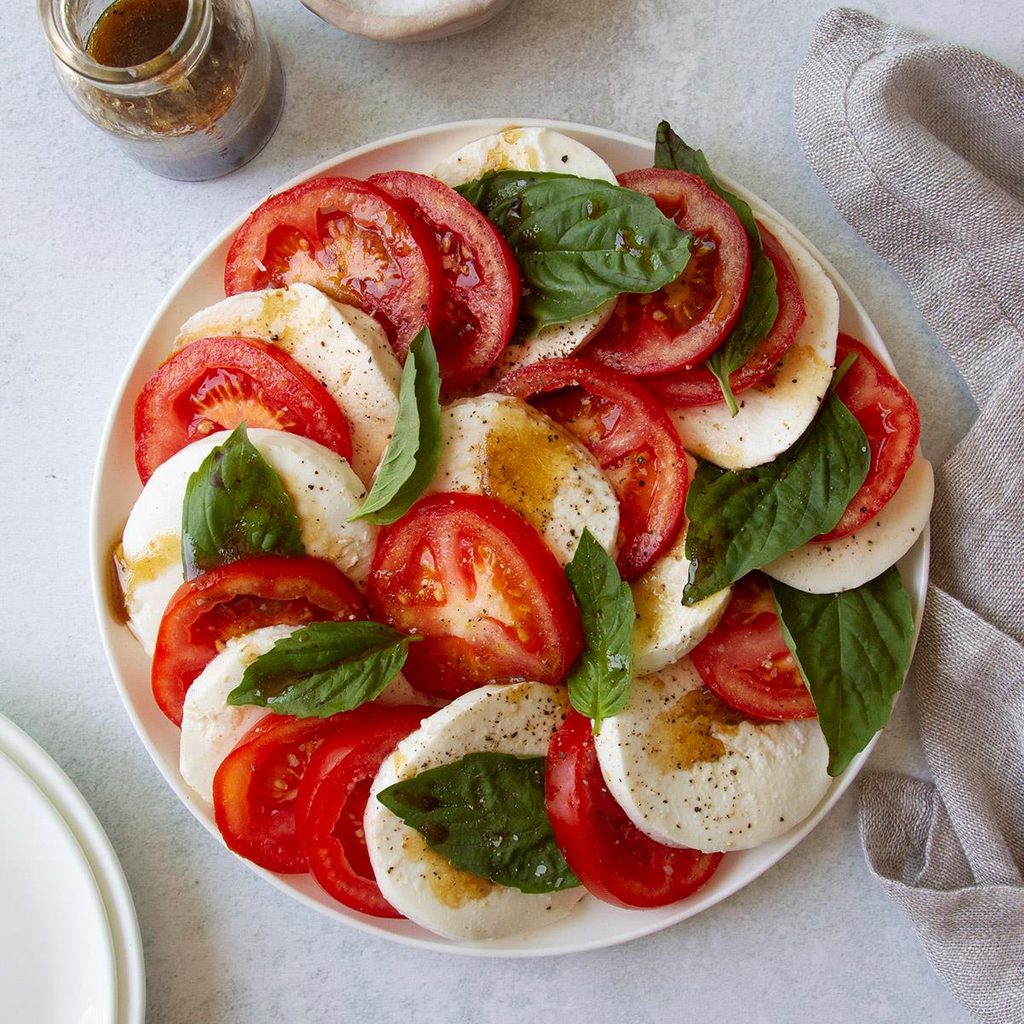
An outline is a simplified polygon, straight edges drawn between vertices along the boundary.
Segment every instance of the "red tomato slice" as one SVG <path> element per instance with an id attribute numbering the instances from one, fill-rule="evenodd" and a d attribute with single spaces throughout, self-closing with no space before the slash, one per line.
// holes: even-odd
<path id="1" fill-rule="evenodd" d="M 398 742 L 410 734 L 433 709 L 421 706 L 385 706 L 369 704 L 355 710 L 344 728 L 327 739 L 311 759 L 299 788 L 296 811 L 297 826 L 311 871 L 323 890 L 346 906 L 377 917 L 402 917 L 381 895 L 371 866 L 363 828 L 363 819 L 371 785 L 383 760 L 393 751 Z"/>
<path id="2" fill-rule="evenodd" d="M 495 499 L 477 494 L 437 494 L 422 500 L 383 534 L 378 544 L 368 584 L 368 597 L 376 618 L 400 630 L 422 636 L 422 641 L 411 645 L 403 674 L 421 692 L 450 699 L 481 685 L 527 679 L 552 684 L 561 683 L 583 646 L 582 628 L 572 593 L 563 571 L 536 531 L 516 512 Z"/>
<path id="3" fill-rule="evenodd" d="M 678 170 L 642 169 L 619 175 L 619 184 L 653 198 L 662 212 L 693 235 L 690 259 L 681 276 L 654 294 L 624 294 L 618 300 L 612 318 L 586 350 L 587 357 L 626 373 L 643 376 L 662 374 L 700 363 L 719 346 L 734 325 L 746 299 L 750 274 L 750 242 L 734 210 L 698 177 Z"/>
<path id="4" fill-rule="evenodd" d="M 442 181 L 425 175 L 398 170 L 372 176 L 368 181 L 399 201 L 405 212 L 432 232 L 441 257 L 445 287 L 443 310 L 434 340 L 443 381 L 448 388 L 468 387 L 484 376 L 507 346 L 516 325 L 521 282 L 514 254 L 489 221 L 466 200 Z"/>
<path id="5" fill-rule="evenodd" d="M 344 726 L 349 712 L 325 718 L 296 718 L 272 713 L 255 724 L 220 765 L 214 777 L 213 790 L 215 818 L 226 845 L 235 852 L 268 870 L 286 873 L 300 873 L 307 870 L 307 861 L 297 833 L 295 813 L 297 792 L 307 765 L 315 752 L 328 736 Z"/>
<path id="6" fill-rule="evenodd" d="M 438 323 L 443 297 L 443 275 L 432 233 L 406 215 L 396 201 L 374 186 L 349 177 L 316 178 L 269 198 L 254 211 L 238 231 L 228 253 L 225 270 L 225 290 L 228 295 L 300 282 L 310 283 L 338 301 L 355 305 L 379 319 L 399 357 L 403 357 L 416 333 L 425 325 L 433 328 Z"/>
<path id="7" fill-rule="evenodd" d="M 144 484 L 160 464 L 195 440 L 222 429 L 233 429 L 244 422 L 250 427 L 279 429 L 303 435 L 351 459 L 352 449 L 348 421 L 326 388 L 294 359 L 278 347 L 261 340 L 238 337 L 214 337 L 197 340 L 175 353 L 148 379 L 136 401 L 134 417 L 136 466 Z"/>
<path id="8" fill-rule="evenodd" d="M 183 702 L 189 686 L 227 640 L 271 624 L 301 625 L 312 621 L 366 619 L 366 607 L 355 586 L 332 564 L 316 559 L 271 555 L 222 565 L 182 584 L 172 597 L 162 617 L 154 651 L 151 680 L 154 696 L 160 709 L 174 724 L 181 725 Z"/>
<path id="9" fill-rule="evenodd" d="M 616 371 L 582 359 L 562 359 L 539 362 L 516 370 L 500 381 L 497 390 L 527 400 L 570 431 L 595 457 L 614 487 L 620 504 L 619 571 L 626 580 L 641 576 L 676 537 L 683 522 L 688 480 L 685 451 L 676 431 L 663 408 L 641 385 Z"/>
<path id="10" fill-rule="evenodd" d="M 794 342 L 797 334 L 807 315 L 794 268 L 782 246 L 764 226 L 758 224 L 764 250 L 776 272 L 779 308 L 776 320 L 770 332 L 758 344 L 745 364 L 729 375 L 734 395 L 750 388 L 768 376 Z M 685 407 L 714 404 L 724 401 L 719 384 L 707 368 L 700 366 L 644 381 L 650 390 L 668 406 Z"/>
<path id="11" fill-rule="evenodd" d="M 896 493 L 913 462 L 921 430 L 920 415 L 913 397 L 898 379 L 859 341 L 840 332 L 837 341 L 836 366 L 854 352 L 858 357 L 836 388 L 837 394 L 862 427 L 870 444 L 871 458 L 867 477 L 833 530 L 814 539 L 820 542 L 830 541 L 853 532 L 868 523 Z"/>
<path id="12" fill-rule="evenodd" d="M 719 624 L 691 653 L 692 660 L 707 688 L 726 704 L 752 717 L 771 720 L 788 720 L 817 717 L 814 703 L 783 636 L 769 584 L 763 574 L 755 572 L 744 577 L 734 585 L 731 599 Z"/>
<path id="13" fill-rule="evenodd" d="M 632 908 L 648 908 L 666 905 L 684 899 L 704 885 L 716 870 L 723 856 L 661 845 L 642 833 L 630 820 L 607 789 L 598 762 L 588 718 L 572 710 L 551 740 L 546 761 L 546 805 L 557 843 L 574 873 L 589 892 L 605 902 Z"/>

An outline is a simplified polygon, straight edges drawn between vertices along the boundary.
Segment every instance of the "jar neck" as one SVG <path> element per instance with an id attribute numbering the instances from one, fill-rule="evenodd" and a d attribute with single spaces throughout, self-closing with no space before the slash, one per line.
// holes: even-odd
<path id="1" fill-rule="evenodd" d="M 177 37 L 168 49 L 142 64 L 129 67 L 114 67 L 97 63 L 86 51 L 87 38 L 92 26 L 78 23 L 83 0 L 38 0 L 40 17 L 47 40 L 55 58 L 77 76 L 104 90 L 130 96 L 148 95 L 166 89 L 189 74 L 207 51 L 213 32 L 213 0 L 188 0 L 188 9 L 184 23 Z"/>

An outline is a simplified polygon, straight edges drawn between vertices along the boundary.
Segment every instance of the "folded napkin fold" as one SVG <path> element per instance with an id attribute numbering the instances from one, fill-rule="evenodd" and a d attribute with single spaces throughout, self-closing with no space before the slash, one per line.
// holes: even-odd
<path id="1" fill-rule="evenodd" d="M 839 211 L 904 278 L 929 325 L 954 358 L 982 412 L 939 472 L 932 524 L 932 570 L 925 617 L 911 678 L 923 744 L 935 785 L 892 774 L 873 774 L 861 787 L 861 830 L 868 863 L 889 894 L 911 920 L 937 973 L 966 1008 L 984 1024 L 1024 1024 L 1024 148 L 1024 80 L 988 57 L 960 46 L 939 43 L 850 9 L 833 9 L 820 18 L 795 86 L 795 124 L 801 146 Z"/>

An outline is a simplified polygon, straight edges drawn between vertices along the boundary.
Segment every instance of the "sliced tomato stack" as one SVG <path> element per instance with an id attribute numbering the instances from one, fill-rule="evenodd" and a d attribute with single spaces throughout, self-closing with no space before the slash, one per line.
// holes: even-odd
<path id="1" fill-rule="evenodd" d="M 368 583 L 368 597 L 376 618 L 400 630 L 424 637 L 411 647 L 403 672 L 417 690 L 450 700 L 481 685 L 528 679 L 555 685 L 563 680 L 583 647 L 582 627 L 572 592 L 559 564 L 536 531 L 517 512 L 491 497 L 455 492 L 421 499 L 408 513 L 388 529 L 379 542 Z"/>
<path id="2" fill-rule="evenodd" d="M 593 454 L 614 487 L 620 506 L 619 569 L 624 579 L 636 579 L 673 543 L 683 522 L 688 480 L 685 453 L 676 431 L 662 407 L 641 385 L 623 374 L 584 359 L 549 360 L 524 367 L 505 377 L 497 386 L 500 391 L 529 401 L 568 430 Z"/>
<path id="3" fill-rule="evenodd" d="M 407 171 L 393 171 L 372 176 L 368 181 L 396 199 L 411 218 L 419 222 L 432 233 L 440 255 L 444 278 L 443 308 L 434 337 L 442 378 L 448 389 L 464 388 L 480 380 L 497 360 L 509 342 L 516 324 L 520 291 L 519 269 L 511 249 L 490 222 L 457 192 L 435 178 Z"/>
<path id="4" fill-rule="evenodd" d="M 766 336 L 760 340 L 745 363 L 731 374 L 729 380 L 734 395 L 755 386 L 771 373 L 794 342 L 807 315 L 794 268 L 784 248 L 764 226 L 759 224 L 759 230 L 765 254 L 771 262 L 776 274 L 776 292 L 778 300 L 778 313 L 773 326 Z M 723 401 L 721 387 L 711 371 L 703 366 L 693 366 L 673 373 L 647 379 L 646 384 L 667 406 L 688 407 L 714 404 Z"/>
<path id="5" fill-rule="evenodd" d="M 779 721 L 817 717 L 815 706 L 794 658 L 785 641 L 767 578 L 759 572 L 749 574 L 736 583 L 729 603 L 719 624 L 691 653 L 691 658 L 706 687 L 727 705 L 755 718 Z"/>
<path id="6" fill-rule="evenodd" d="M 744 228 L 732 208 L 698 177 L 678 170 L 642 169 L 619 175 L 618 184 L 653 198 L 662 212 L 693 235 L 690 259 L 679 278 L 652 295 L 622 294 L 609 322 L 585 352 L 590 358 L 615 369 L 641 377 L 662 374 L 699 364 L 724 341 L 738 319 L 746 298 L 750 275 L 750 244 Z"/>
<path id="7" fill-rule="evenodd" d="M 160 464 L 190 443 L 219 430 L 231 430 L 245 422 L 248 427 L 278 429 L 306 436 L 351 460 L 352 450 L 348 420 L 324 386 L 291 356 L 273 344 L 256 339 L 240 337 L 209 337 L 192 342 L 169 357 L 145 384 L 136 402 L 134 415 L 136 467 L 144 484 Z"/>

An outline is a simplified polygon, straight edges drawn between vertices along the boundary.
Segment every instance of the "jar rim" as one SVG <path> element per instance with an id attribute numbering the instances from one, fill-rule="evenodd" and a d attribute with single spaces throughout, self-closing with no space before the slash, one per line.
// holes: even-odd
<path id="1" fill-rule="evenodd" d="M 38 0 L 39 15 L 46 38 L 54 56 L 75 73 L 98 84 L 109 86 L 140 86 L 158 78 L 188 56 L 212 25 L 212 9 L 209 0 L 188 0 L 188 8 L 182 28 L 174 41 L 166 50 L 147 61 L 134 66 L 118 67 L 100 64 L 89 55 L 69 22 L 67 0 Z"/>

